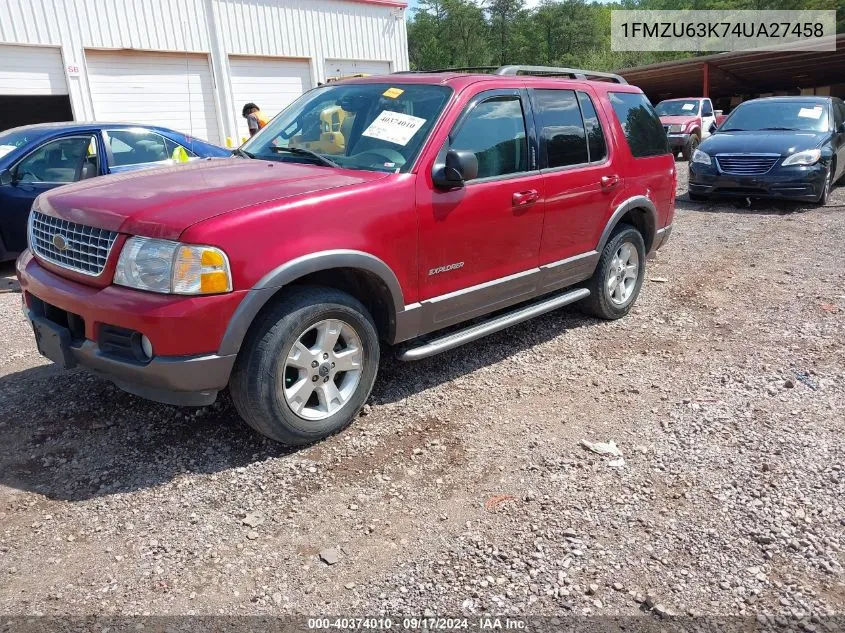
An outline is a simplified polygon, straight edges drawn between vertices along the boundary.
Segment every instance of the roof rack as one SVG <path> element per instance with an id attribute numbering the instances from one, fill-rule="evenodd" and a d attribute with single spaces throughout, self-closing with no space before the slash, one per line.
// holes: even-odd
<path id="1" fill-rule="evenodd" d="M 540 66 L 511 65 L 507 66 L 503 66 L 495 70 L 494 74 L 499 75 L 526 75 L 549 76 L 563 76 L 581 80 L 590 80 L 594 79 L 603 80 L 607 80 L 621 84 L 627 84 L 626 80 L 618 74 L 579 69 L 556 67 Z"/>
<path id="2" fill-rule="evenodd" d="M 554 77 L 566 77 L 581 80 L 604 80 L 622 84 L 628 83 L 624 78 L 617 74 L 587 70 L 559 67 L 516 65 L 508 65 L 500 67 L 490 66 L 458 67 L 427 70 L 403 71 L 394 72 L 393 74 L 417 74 L 438 73 L 485 72 L 496 75 L 504 76 L 527 75 Z"/>
<path id="3" fill-rule="evenodd" d="M 467 73 L 472 72 L 479 72 L 481 71 L 493 74 L 499 67 L 495 66 L 473 66 L 469 67 L 455 67 L 426 70 L 420 70 L 398 71 L 391 74 L 417 74 L 440 73 L 445 73 L 452 72 L 459 73 L 463 72 Z"/>

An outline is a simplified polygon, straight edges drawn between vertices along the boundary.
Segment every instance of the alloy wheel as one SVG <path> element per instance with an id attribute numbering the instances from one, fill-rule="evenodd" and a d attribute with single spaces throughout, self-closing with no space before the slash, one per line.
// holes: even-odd
<path id="1" fill-rule="evenodd" d="M 350 324 L 340 319 L 327 319 L 310 326 L 297 337 L 284 360 L 283 383 L 281 388 L 285 401 L 293 413 L 304 420 L 321 421 L 333 415 L 345 406 L 355 393 L 361 381 L 363 366 L 363 348 L 360 336 Z"/>
<path id="2" fill-rule="evenodd" d="M 616 306 L 623 306 L 629 301 L 635 289 L 639 273 L 639 255 L 633 243 L 626 241 L 621 244 L 615 252 L 608 269 L 606 280 L 606 286 L 609 298 Z"/>

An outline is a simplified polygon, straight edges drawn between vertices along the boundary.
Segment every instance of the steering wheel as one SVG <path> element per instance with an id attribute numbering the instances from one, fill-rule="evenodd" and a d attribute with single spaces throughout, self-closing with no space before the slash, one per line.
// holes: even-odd
<path id="1" fill-rule="evenodd" d="M 364 151 L 349 158 L 358 158 L 370 155 L 383 159 L 387 162 L 393 162 L 398 168 L 404 165 L 406 161 L 405 157 L 399 152 L 390 148 L 372 148 Z"/>
<path id="2" fill-rule="evenodd" d="M 42 180 L 32 172 L 26 171 L 15 173 L 15 181 L 19 183 L 24 183 L 39 182 Z M 31 180 L 26 180 L 23 178 L 27 175 L 31 177 Z"/>

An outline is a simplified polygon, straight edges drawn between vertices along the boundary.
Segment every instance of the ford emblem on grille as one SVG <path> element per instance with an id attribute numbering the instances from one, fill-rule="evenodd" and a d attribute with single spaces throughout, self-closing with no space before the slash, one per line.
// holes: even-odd
<path id="1" fill-rule="evenodd" d="M 63 236 L 59 234 L 55 234 L 52 238 L 52 243 L 55 248 L 59 251 L 66 251 L 68 247 L 67 240 Z"/>

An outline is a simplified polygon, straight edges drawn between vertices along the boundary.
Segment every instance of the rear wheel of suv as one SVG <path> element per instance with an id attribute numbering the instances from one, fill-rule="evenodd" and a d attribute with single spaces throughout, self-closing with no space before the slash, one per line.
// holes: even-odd
<path id="1" fill-rule="evenodd" d="M 645 246 L 641 233 L 629 224 L 620 224 L 615 228 L 602 252 L 596 269 L 587 286 L 591 293 L 581 304 L 585 311 L 600 318 L 610 320 L 621 318 L 629 312 L 639 293 L 645 273 Z"/>
<path id="2" fill-rule="evenodd" d="M 699 145 L 700 140 L 697 134 L 692 134 L 685 145 L 682 149 L 682 155 L 685 161 L 690 161 L 692 156 Z"/>
<path id="3" fill-rule="evenodd" d="M 337 433 L 350 424 L 369 396 L 376 376 L 380 355 L 378 334 L 372 318 L 362 304 L 350 295 L 330 288 L 304 287 L 295 289 L 265 313 L 252 329 L 239 354 L 230 384 L 233 400 L 241 417 L 259 433 L 287 445 L 305 445 Z"/>

